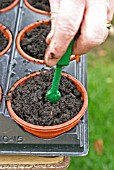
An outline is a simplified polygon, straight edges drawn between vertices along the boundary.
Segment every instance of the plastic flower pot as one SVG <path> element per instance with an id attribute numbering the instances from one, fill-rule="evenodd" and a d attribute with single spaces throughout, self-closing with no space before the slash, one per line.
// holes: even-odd
<path id="1" fill-rule="evenodd" d="M 22 30 L 20 32 L 17 37 L 16 44 L 18 51 L 22 57 L 23 57 L 28 60 L 28 61 L 33 62 L 37 64 L 45 64 L 44 60 L 36 59 L 31 56 L 30 56 L 24 52 L 20 44 L 22 39 L 24 38 L 26 33 L 31 31 L 35 28 L 41 25 L 42 24 L 49 25 L 50 21 L 51 20 L 46 20 L 42 21 L 39 21 L 31 24 L 27 26 Z M 70 59 L 71 61 L 76 59 L 75 55 L 72 55 Z"/>
<path id="2" fill-rule="evenodd" d="M 51 12 L 45 11 L 35 8 L 31 5 L 30 4 L 28 1 L 29 0 L 24 0 L 25 5 L 31 10 L 34 12 L 38 13 L 39 14 L 47 15 L 51 15 Z"/>
<path id="3" fill-rule="evenodd" d="M 4 50 L 0 52 L 0 57 L 4 55 L 10 48 L 12 43 L 12 34 L 11 33 L 4 25 L 0 24 L 0 30 L 3 34 L 8 40 L 9 41 L 8 44 Z"/>
<path id="4" fill-rule="evenodd" d="M 20 0 L 14 0 L 14 2 L 10 5 L 5 8 L 1 9 L 0 12 L 1 13 L 2 13 L 6 12 L 10 10 L 16 6 Z"/>
<path id="5" fill-rule="evenodd" d="M 88 100 L 87 93 L 83 85 L 75 78 L 70 75 L 66 74 L 67 73 L 62 73 L 62 75 L 67 77 L 72 80 L 72 81 L 77 88 L 80 93 L 81 93 L 81 97 L 83 101 L 83 104 L 81 109 L 75 117 L 68 121 L 64 123 L 62 123 L 58 125 L 48 126 L 44 126 L 34 125 L 30 123 L 26 122 L 16 115 L 16 114 L 12 108 L 11 100 L 11 94 L 18 85 L 23 84 L 30 78 L 31 78 L 37 75 L 40 75 L 40 72 L 35 72 L 37 73 L 33 73 L 23 78 L 22 78 L 16 82 L 10 90 L 8 94 L 9 98 L 9 100 L 7 102 L 7 106 L 9 113 L 14 120 L 20 125 L 28 132 L 37 136 L 41 138 L 53 138 L 63 133 L 68 131 L 72 128 L 77 124 L 78 124 L 80 120 L 86 111 L 87 109 L 88 104 Z"/>

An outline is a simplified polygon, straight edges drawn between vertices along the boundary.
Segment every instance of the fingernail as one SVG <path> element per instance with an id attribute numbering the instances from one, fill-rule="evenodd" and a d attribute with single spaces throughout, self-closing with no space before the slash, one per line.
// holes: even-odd
<path id="1" fill-rule="evenodd" d="M 51 33 L 49 33 L 46 39 L 46 43 L 49 44 L 50 44 L 52 38 L 50 34 Z"/>
<path id="2" fill-rule="evenodd" d="M 51 41 L 53 36 L 53 32 L 52 29 L 48 35 L 47 34 L 46 43 L 49 44 L 50 44 Z"/>
<path id="3" fill-rule="evenodd" d="M 52 52 L 48 52 L 48 49 L 45 55 L 45 62 L 47 66 L 51 67 L 56 65 L 60 58 L 61 57 L 57 56 Z"/>

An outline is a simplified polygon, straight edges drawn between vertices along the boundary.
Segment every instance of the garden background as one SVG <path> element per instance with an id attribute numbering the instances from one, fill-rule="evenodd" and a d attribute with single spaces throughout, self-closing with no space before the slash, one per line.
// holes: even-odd
<path id="1" fill-rule="evenodd" d="M 112 27 L 108 38 L 105 43 L 104 43 L 100 46 L 94 50 L 93 50 L 89 53 L 87 58 L 88 76 L 88 87 L 89 105 L 88 109 L 89 127 L 89 152 L 87 156 L 83 157 L 71 157 L 71 163 L 68 169 L 69 170 L 114 170 L 114 27 Z"/>

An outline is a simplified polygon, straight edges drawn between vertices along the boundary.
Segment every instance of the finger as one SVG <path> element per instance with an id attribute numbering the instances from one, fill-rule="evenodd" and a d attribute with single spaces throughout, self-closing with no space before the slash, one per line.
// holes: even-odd
<path id="1" fill-rule="evenodd" d="M 49 0 L 51 9 L 51 30 L 46 39 L 46 42 L 49 44 L 51 40 L 54 33 L 55 23 L 56 23 L 56 19 L 60 5 L 60 0 Z"/>
<path id="2" fill-rule="evenodd" d="M 83 16 L 85 5 L 84 0 L 83 1 L 81 0 L 61 0 L 58 16 L 57 15 L 56 25 L 53 37 L 52 38 L 51 42 L 48 47 L 46 51 L 45 57 L 45 61 L 48 66 L 54 66 L 60 59 L 63 55 L 67 49 L 71 41 L 78 30 L 80 26 Z"/>
<path id="3" fill-rule="evenodd" d="M 103 0 L 98 1 L 94 0 L 91 3 L 91 0 L 88 0 L 86 5 L 86 9 L 83 21 L 81 27 L 81 34 L 77 41 L 75 41 L 73 49 L 73 54 L 78 55 L 84 54 L 90 51 L 90 50 L 104 42 L 108 35 L 109 31 L 106 27 L 107 17 L 107 12 L 108 10 L 107 3 Z"/>
<path id="4" fill-rule="evenodd" d="M 114 13 L 114 0 L 109 0 L 108 11 L 108 19 L 107 17 L 108 21 L 112 21 Z"/>

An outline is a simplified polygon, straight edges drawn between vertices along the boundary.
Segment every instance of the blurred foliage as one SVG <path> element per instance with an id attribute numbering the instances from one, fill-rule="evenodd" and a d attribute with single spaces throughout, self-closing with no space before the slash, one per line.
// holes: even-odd
<path id="1" fill-rule="evenodd" d="M 89 153 L 87 156 L 83 157 L 71 157 L 71 163 L 68 169 L 69 170 L 114 170 L 114 162 L 113 164 L 114 156 L 114 103 L 114 38 L 113 36 L 109 36 L 105 43 L 100 46 L 94 50 L 91 51 L 88 55 L 87 61 L 88 65 L 88 88 L 89 106 L 88 110 L 89 126 Z"/>

